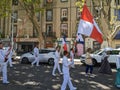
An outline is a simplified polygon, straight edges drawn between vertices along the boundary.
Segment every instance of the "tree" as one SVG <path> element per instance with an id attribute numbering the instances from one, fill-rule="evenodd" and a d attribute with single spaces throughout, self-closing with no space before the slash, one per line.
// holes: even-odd
<path id="1" fill-rule="evenodd" d="M 8 15 L 11 11 L 10 6 L 11 8 L 10 2 L 11 4 L 11 0 L 2 0 L 0 3 L 0 18 L 8 16 Z"/>
<path id="2" fill-rule="evenodd" d="M 42 4 L 43 2 L 43 0 L 20 0 L 19 2 L 21 7 L 27 12 L 27 15 L 29 19 L 33 25 L 33 26 L 35 29 L 36 30 L 39 41 L 39 46 L 41 41 L 42 43 L 43 39 L 42 30 L 40 30 L 40 26 L 37 20 L 37 18 L 35 14 L 37 13 L 35 12 L 41 12 L 39 11 L 43 12 L 44 9 Z"/>
<path id="3" fill-rule="evenodd" d="M 3 26 L 3 30 L 0 32 L 2 33 L 0 38 L 4 38 L 5 36 L 5 17 L 9 16 L 10 12 L 11 14 L 11 8 L 10 10 L 11 4 L 10 5 L 11 1 L 12 0 L 2 0 L 0 3 L 0 20 L 3 19 L 3 24 L 2 22 Z M 1 28 L 0 27 L 0 29 L 1 29 Z"/>

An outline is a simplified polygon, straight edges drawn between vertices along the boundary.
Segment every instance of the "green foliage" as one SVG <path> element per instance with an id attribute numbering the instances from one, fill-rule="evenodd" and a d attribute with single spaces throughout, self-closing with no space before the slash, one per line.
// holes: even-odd
<path id="1" fill-rule="evenodd" d="M 10 5 L 11 1 L 12 0 L 2 0 L 0 3 L 0 17 L 3 17 L 8 16 L 8 15 L 11 11 L 10 6 L 11 8 L 11 3 Z"/>
<path id="2" fill-rule="evenodd" d="M 43 6 L 42 8 L 42 2 L 45 0 L 20 0 L 20 3 L 24 9 L 30 11 L 31 13 L 40 12 L 40 11 L 43 12 L 44 10 Z"/>

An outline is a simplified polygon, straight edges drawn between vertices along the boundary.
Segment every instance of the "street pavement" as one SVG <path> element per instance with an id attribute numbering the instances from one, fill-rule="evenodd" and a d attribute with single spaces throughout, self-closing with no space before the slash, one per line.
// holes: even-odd
<path id="1" fill-rule="evenodd" d="M 33 68 L 30 64 L 20 64 L 19 61 L 14 61 L 14 67 L 10 68 L 8 65 L 8 79 L 10 82 L 10 84 L 6 85 L 2 84 L 2 80 L 1 75 L 0 73 L 0 90 L 60 90 L 61 85 L 63 81 L 63 77 L 60 75 L 59 74 L 56 70 L 57 76 L 55 77 L 51 75 L 52 73 L 53 66 L 51 66 L 47 64 L 40 64 L 40 66 L 38 67 L 34 66 Z M 115 65 L 112 65 L 112 70 L 113 74 L 111 75 L 107 75 L 98 73 L 98 69 L 100 65 L 94 67 L 94 69 L 93 73 L 95 77 L 94 78 L 88 77 L 85 76 L 85 67 L 84 65 L 80 63 L 79 59 L 76 59 L 75 62 L 75 68 L 71 68 L 70 71 L 71 75 L 71 79 L 73 83 L 74 86 L 77 87 L 77 90 L 120 90 L 114 86 L 116 72 L 116 68 Z M 67 85 L 67 90 L 69 90 L 68 86 Z M 60 65 L 62 65 L 61 63 Z M 61 67 L 62 69 L 62 66 Z"/>

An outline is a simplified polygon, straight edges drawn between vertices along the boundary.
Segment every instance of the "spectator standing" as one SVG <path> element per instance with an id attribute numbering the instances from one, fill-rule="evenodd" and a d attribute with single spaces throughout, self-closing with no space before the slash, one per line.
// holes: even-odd
<path id="1" fill-rule="evenodd" d="M 86 66 L 86 72 L 85 70 L 86 74 L 85 76 L 89 76 L 88 72 L 90 69 L 90 77 L 94 77 L 92 75 L 93 71 L 93 67 L 92 58 L 90 54 L 92 50 L 90 49 L 92 48 L 88 48 L 86 54 L 86 58 L 85 62 Z"/>
<path id="2" fill-rule="evenodd" d="M 99 72 L 105 74 L 110 74 L 108 75 L 112 74 L 111 66 L 110 65 L 108 61 L 109 55 L 108 54 L 110 53 L 106 52 L 108 53 L 104 52 L 107 54 L 103 54 L 102 58 L 103 57 L 105 58 L 103 59 L 100 67 L 98 71 Z"/>

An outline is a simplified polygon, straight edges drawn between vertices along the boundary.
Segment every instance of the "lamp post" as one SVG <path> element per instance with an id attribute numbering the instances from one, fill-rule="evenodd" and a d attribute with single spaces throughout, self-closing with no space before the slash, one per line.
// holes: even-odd
<path id="1" fill-rule="evenodd" d="M 12 28 L 11 33 L 11 37 L 12 47 L 12 49 L 14 44 L 13 37 L 14 25 L 14 16 L 13 18 L 14 14 L 13 12 L 12 20 L 12 24 L 11 22 L 12 26 L 11 25 Z"/>
<path id="2" fill-rule="evenodd" d="M 15 16 L 14 18 L 14 11 L 12 17 L 11 15 L 12 20 L 11 21 L 11 44 L 13 49 L 14 43 L 14 39 L 13 41 L 14 35 L 13 36 L 14 31 L 14 20 L 21 21 L 22 21 L 19 17 L 18 20 Z"/>

